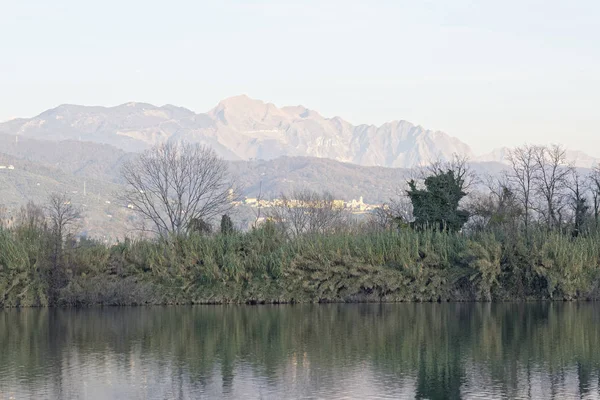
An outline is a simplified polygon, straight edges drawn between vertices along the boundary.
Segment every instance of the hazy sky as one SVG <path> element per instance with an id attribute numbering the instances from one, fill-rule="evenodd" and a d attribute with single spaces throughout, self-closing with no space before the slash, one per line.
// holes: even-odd
<path id="1" fill-rule="evenodd" d="M 255 2 L 211 1 L 93 1 L 0 0 L 0 120 L 34 115 L 62 103 L 93 105 L 115 105 L 131 101 L 142 101 L 160 105 L 170 102 L 199 112 L 209 110 L 222 98 L 243 93 L 281 106 L 302 104 L 327 116 L 339 115 L 353 123 L 381 123 L 395 119 L 405 119 L 428 128 L 442 130 L 470 144 L 476 152 L 484 152 L 500 146 L 555 141 L 600 157 L 600 1 L 503 0 L 401 1 L 271 1 Z"/>

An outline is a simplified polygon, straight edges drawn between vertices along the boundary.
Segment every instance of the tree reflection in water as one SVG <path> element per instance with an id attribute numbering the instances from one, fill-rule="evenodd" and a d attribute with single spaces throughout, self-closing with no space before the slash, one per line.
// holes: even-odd
<path id="1" fill-rule="evenodd" d="M 561 398 L 573 396 L 598 395 L 600 356 L 600 306 L 592 303 L 453 304 L 380 304 L 268 306 L 217 306 L 83 309 L 79 310 L 47 309 L 3 310 L 0 315 L 0 394 L 21 397 L 102 398 L 181 398 L 214 397 L 237 398 L 334 397 L 338 395 L 361 398 L 372 394 L 386 394 L 393 398 L 460 398 L 475 395 L 515 398 Z"/>

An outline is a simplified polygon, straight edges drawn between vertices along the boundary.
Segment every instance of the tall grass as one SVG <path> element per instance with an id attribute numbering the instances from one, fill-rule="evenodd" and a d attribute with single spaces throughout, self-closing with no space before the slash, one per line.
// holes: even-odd
<path id="1" fill-rule="evenodd" d="M 600 234 L 574 238 L 556 232 L 536 231 L 525 237 L 520 234 L 505 236 L 492 232 L 469 235 L 432 231 L 403 230 L 391 232 L 366 232 L 300 236 L 287 241 L 274 226 L 268 225 L 250 232 L 223 235 L 178 237 L 160 241 L 128 240 L 110 247 L 87 240 L 66 245 L 59 268 L 68 279 L 60 289 L 56 305 L 171 303 L 326 302 L 371 301 L 446 301 L 550 299 L 593 299 L 600 293 Z M 0 232 L 0 306 L 46 305 L 48 301 L 48 273 L 50 262 L 43 235 L 4 230 Z"/>

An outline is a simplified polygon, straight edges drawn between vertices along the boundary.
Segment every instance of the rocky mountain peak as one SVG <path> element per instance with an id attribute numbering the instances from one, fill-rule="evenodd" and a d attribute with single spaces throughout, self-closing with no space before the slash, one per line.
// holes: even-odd
<path id="1" fill-rule="evenodd" d="M 225 158 L 238 160 L 259 159 L 272 159 L 283 156 L 313 156 L 369 166 L 408 167 L 425 164 L 437 158 L 449 158 L 455 153 L 471 156 L 471 150 L 466 144 L 441 132 L 431 131 L 402 120 L 395 120 L 379 126 L 371 125 L 353 125 L 339 117 L 326 118 L 302 105 L 281 107 L 242 95 L 226 98 L 205 114 L 197 114 L 187 109 L 170 105 L 159 107 L 146 103 L 132 102 L 113 107 L 91 107 L 72 105 L 63 105 L 32 118 L 0 124 L 0 131 L 48 140 L 81 140 L 110 144 L 128 151 L 139 151 L 159 142 L 169 140 L 182 140 L 209 145 Z"/>

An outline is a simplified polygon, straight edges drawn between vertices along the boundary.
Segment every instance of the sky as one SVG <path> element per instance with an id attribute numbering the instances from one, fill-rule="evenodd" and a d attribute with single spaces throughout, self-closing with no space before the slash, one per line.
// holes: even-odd
<path id="1" fill-rule="evenodd" d="M 243 94 L 281 106 L 302 104 L 328 117 L 339 116 L 355 124 L 380 124 L 392 120 L 404 119 L 429 129 L 441 130 L 464 141 L 481 154 L 498 147 L 535 143 L 559 143 L 600 158 L 600 1 L 507 0 L 369 1 L 251 1 L 53 0 L 0 0 L 0 121 L 16 117 L 30 117 L 63 103 L 113 106 L 131 101 L 178 105 L 203 113 L 226 97 Z"/>

